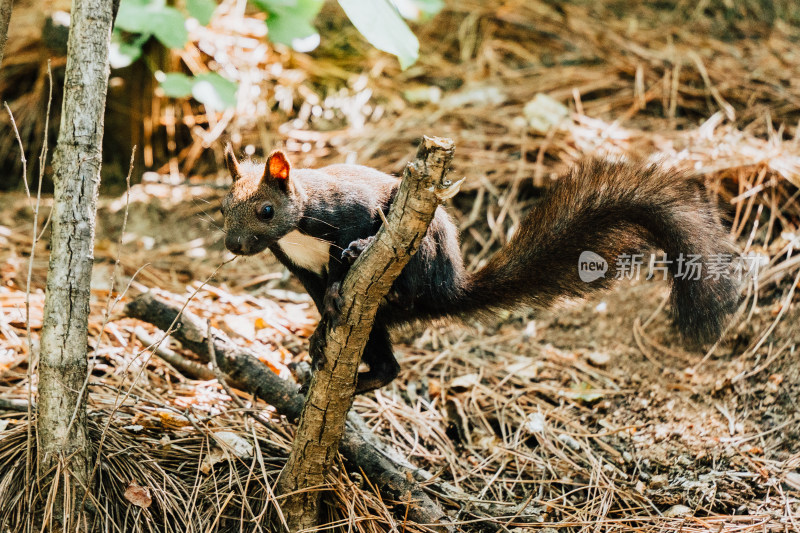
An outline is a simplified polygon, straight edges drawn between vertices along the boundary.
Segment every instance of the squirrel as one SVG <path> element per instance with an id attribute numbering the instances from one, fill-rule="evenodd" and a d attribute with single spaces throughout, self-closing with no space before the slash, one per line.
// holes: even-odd
<path id="1" fill-rule="evenodd" d="M 637 161 L 615 162 L 588 157 L 555 182 L 521 222 L 515 235 L 476 272 L 467 272 L 461 256 L 457 226 L 442 206 L 438 207 L 421 245 L 395 282 L 379 310 L 361 360 L 370 367 L 358 375 L 356 393 L 364 393 L 390 383 L 401 369 L 393 354 L 389 328 L 422 321 L 493 317 L 497 310 L 526 307 L 545 308 L 562 299 L 583 297 L 612 285 L 613 276 L 602 276 L 590 282 L 581 281 L 578 265 L 582 252 L 591 251 L 613 265 L 620 254 L 634 254 L 653 247 L 662 249 L 670 258 L 693 255 L 705 263 L 722 254 L 730 254 L 734 250 L 714 205 L 709 200 L 702 180 L 691 174 Z M 293 169 L 285 153 L 276 149 L 263 164 L 237 160 L 229 143 L 224 156 L 234 183 L 222 203 L 226 248 L 236 255 L 254 255 L 267 249 L 300 280 L 324 318 L 336 314 L 340 285 L 352 263 L 374 238 L 398 188 L 400 180 L 370 167 L 340 163 L 317 169 Z M 737 308 L 739 292 L 732 276 L 706 276 L 685 280 L 674 260 L 670 265 L 673 318 L 684 338 L 693 343 L 708 343 L 720 337 L 728 315 Z M 312 366 L 321 364 L 312 339 Z"/>

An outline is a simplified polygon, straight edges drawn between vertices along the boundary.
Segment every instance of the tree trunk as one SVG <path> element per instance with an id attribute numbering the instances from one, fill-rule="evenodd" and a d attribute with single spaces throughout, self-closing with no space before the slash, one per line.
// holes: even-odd
<path id="1" fill-rule="evenodd" d="M 52 222 L 51 251 L 47 281 L 39 367 L 38 436 L 38 466 L 46 494 L 57 487 L 51 519 L 59 521 L 64 529 L 73 529 L 83 509 L 77 507 L 87 490 L 90 457 L 86 418 L 87 338 L 97 194 L 100 178 L 103 120 L 109 72 L 108 58 L 112 24 L 112 0 L 74 0 L 72 8 L 61 124 L 53 161 L 55 189 Z M 50 483 L 56 473 L 59 477 L 58 483 Z"/>
<path id="2" fill-rule="evenodd" d="M 12 12 L 13 4 L 13 0 L 0 0 L 0 64 L 1 66 L 8 35 L 9 24 Z"/>
<path id="3" fill-rule="evenodd" d="M 321 487 L 325 485 L 327 475 L 335 459 L 344 430 L 347 414 L 352 404 L 361 355 L 373 326 L 375 315 L 382 300 L 421 242 L 439 204 L 458 190 L 460 183 L 452 184 L 445 177 L 455 148 L 451 140 L 424 137 L 415 161 L 407 165 L 403 178 L 386 220 L 370 246 L 362 253 L 348 273 L 341 287 L 342 306 L 339 324 L 335 327 L 327 327 L 328 321 L 324 316 L 312 338 L 311 350 L 324 334 L 322 363 L 312 379 L 290 455 L 277 483 L 277 493 L 286 496 L 280 506 L 291 533 L 319 526 Z"/>

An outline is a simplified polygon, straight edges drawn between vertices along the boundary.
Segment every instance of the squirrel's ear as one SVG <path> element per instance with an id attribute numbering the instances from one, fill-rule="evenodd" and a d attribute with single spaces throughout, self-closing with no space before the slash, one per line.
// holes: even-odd
<path id="1" fill-rule="evenodd" d="M 227 143 L 224 154 L 225 159 L 228 170 L 232 177 L 234 182 L 240 178 L 239 165 L 233 150 L 231 143 Z"/>
<path id="2" fill-rule="evenodd" d="M 284 185 L 288 183 L 291 166 L 285 153 L 280 150 L 275 150 L 270 155 L 266 163 L 264 179 L 271 178 L 279 183 Z"/>

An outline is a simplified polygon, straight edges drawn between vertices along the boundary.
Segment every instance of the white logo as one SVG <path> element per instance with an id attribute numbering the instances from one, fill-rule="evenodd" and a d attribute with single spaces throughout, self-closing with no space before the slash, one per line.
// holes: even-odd
<path id="1" fill-rule="evenodd" d="M 579 255 L 578 269 L 579 277 L 582 281 L 587 283 L 592 282 L 600 278 L 604 277 L 608 269 L 608 263 L 603 257 L 591 251 L 584 251 Z"/>

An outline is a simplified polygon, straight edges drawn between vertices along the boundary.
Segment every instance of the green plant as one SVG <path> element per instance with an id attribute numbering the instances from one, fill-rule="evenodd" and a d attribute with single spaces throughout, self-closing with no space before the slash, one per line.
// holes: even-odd
<path id="1" fill-rule="evenodd" d="M 215 0 L 185 0 L 179 8 L 168 5 L 166 0 L 122 0 L 112 38 L 111 63 L 114 68 L 126 67 L 141 57 L 143 45 L 153 37 L 167 48 L 180 50 L 185 46 L 189 36 L 186 27 L 187 18 L 194 18 L 201 26 L 209 23 L 217 6 Z M 375 47 L 396 56 L 404 70 L 418 59 L 419 44 L 416 37 L 403 19 L 421 20 L 430 17 L 443 7 L 443 0 L 338 0 L 339 4 L 359 32 Z M 313 50 L 320 43 L 320 36 L 313 23 L 325 0 L 251 0 L 252 4 L 267 14 L 268 38 L 272 41 L 290 46 L 296 50 L 306 52 Z M 192 77 L 181 73 L 157 74 L 160 85 L 167 96 L 179 98 L 191 96 L 209 108 L 217 110 L 235 106 L 237 84 L 215 73 L 207 73 Z"/>

